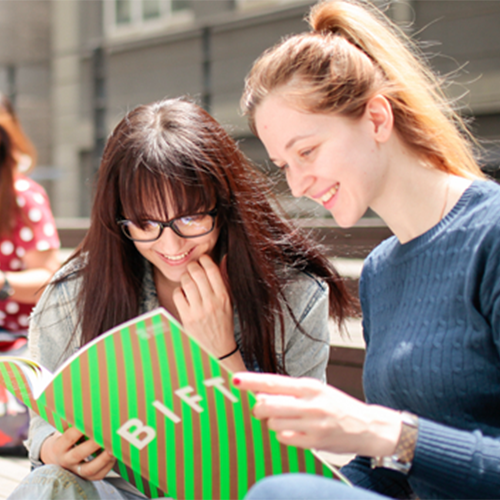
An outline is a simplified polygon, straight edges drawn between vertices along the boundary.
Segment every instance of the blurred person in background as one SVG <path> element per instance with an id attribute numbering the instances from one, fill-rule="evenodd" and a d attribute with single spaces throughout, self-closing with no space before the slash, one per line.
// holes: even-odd
<path id="1" fill-rule="evenodd" d="M 43 188 L 25 175 L 35 167 L 36 153 L 34 146 L 24 133 L 10 102 L 4 95 L 0 93 L 0 355 L 11 354 L 21 355 L 25 347 L 29 316 L 45 285 L 59 266 L 58 249 L 60 245 L 48 198 Z M 0 387 L 0 453 L 17 453 L 23 449 L 21 442 L 26 435 L 28 420 L 26 409 L 17 402 L 13 397 Z"/>

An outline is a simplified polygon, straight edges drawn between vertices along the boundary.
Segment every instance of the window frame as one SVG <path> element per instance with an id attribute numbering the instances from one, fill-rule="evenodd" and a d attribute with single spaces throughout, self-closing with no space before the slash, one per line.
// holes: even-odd
<path id="1" fill-rule="evenodd" d="M 299 4 L 305 0 L 236 0 L 236 6 L 238 10 L 245 10 L 262 9 L 268 7 L 284 6 L 288 5 Z"/>
<path id="2" fill-rule="evenodd" d="M 130 22 L 122 23 L 117 22 L 117 0 L 108 0 L 104 2 L 104 18 L 105 34 L 107 38 L 118 38 L 141 35 L 147 35 L 150 33 L 164 30 L 173 25 L 188 23 L 194 19 L 194 15 L 191 9 L 188 8 L 177 11 L 172 11 L 172 0 L 159 0 L 159 16 L 151 19 L 145 19 L 143 13 L 143 0 L 128 0 L 130 3 L 130 13 L 131 17 Z"/>

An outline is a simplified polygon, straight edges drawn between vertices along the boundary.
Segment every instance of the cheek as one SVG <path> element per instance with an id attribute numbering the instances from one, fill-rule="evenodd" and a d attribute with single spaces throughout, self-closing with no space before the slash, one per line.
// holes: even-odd
<path id="1" fill-rule="evenodd" d="M 220 231 L 220 229 L 216 229 L 209 235 L 207 235 L 208 239 L 206 243 L 208 252 L 212 251 L 216 245 L 219 237 Z"/>
<path id="2" fill-rule="evenodd" d="M 139 253 L 146 258 L 150 252 L 150 247 L 146 245 L 142 244 L 138 244 L 137 242 L 134 242 L 134 245 Z"/>

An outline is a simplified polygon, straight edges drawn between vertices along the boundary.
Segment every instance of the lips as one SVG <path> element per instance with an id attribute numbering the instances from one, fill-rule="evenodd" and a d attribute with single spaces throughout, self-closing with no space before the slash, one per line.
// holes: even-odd
<path id="1" fill-rule="evenodd" d="M 175 256 L 169 256 L 165 254 L 162 254 L 164 258 L 165 258 L 168 260 L 177 261 L 181 260 L 187 256 L 190 252 L 191 250 L 188 251 L 182 254 Z"/>
<path id="2" fill-rule="evenodd" d="M 337 193 L 340 187 L 339 183 L 336 183 L 335 185 L 330 188 L 324 193 L 320 196 L 315 196 L 314 198 L 325 206 L 332 200 Z"/>
<path id="3" fill-rule="evenodd" d="M 158 252 L 156 252 L 162 259 L 165 262 L 170 265 L 174 266 L 182 264 L 189 260 L 190 256 L 194 249 L 195 248 L 191 248 L 190 250 L 181 254 L 175 255 L 169 255 Z"/>

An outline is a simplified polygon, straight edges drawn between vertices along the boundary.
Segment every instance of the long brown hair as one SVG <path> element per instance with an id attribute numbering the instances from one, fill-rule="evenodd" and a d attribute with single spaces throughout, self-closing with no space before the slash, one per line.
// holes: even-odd
<path id="1" fill-rule="evenodd" d="M 251 125 L 255 133 L 254 118 L 255 110 L 270 92 L 278 91 L 293 105 L 310 113 L 335 113 L 354 118 L 361 116 L 368 101 L 375 95 L 384 95 L 390 102 L 393 110 L 395 127 L 403 141 L 417 154 L 429 161 L 435 168 L 468 178 L 484 178 L 473 156 L 474 138 L 446 98 L 440 86 L 439 80 L 425 62 L 416 44 L 376 8 L 364 0 L 334 0 L 321 2 L 312 8 L 308 19 L 313 32 L 292 36 L 266 51 L 255 63 L 247 78 L 241 103 L 244 113 L 249 115 Z"/>
<path id="2" fill-rule="evenodd" d="M 34 146 L 24 133 L 15 113 L 11 103 L 6 96 L 0 93 L 0 215 L 0 237 L 6 237 L 10 235 L 15 223 L 16 216 L 23 216 L 16 202 L 16 195 L 14 185 L 14 180 L 17 163 L 14 156 L 14 152 L 26 154 L 30 156 L 33 166 L 36 159 L 36 152 Z"/>
<path id="3" fill-rule="evenodd" d="M 125 217 L 138 222 L 148 215 L 148 208 L 155 207 L 166 220 L 174 216 L 202 211 L 217 206 L 217 223 L 221 231 L 216 247 L 216 259 L 226 255 L 229 291 L 240 320 L 245 360 L 269 372 L 285 371 L 278 363 L 275 348 L 275 325 L 281 322 L 283 339 L 283 312 L 280 301 L 285 283 L 290 274 L 285 272 L 287 267 L 310 273 L 325 280 L 329 287 L 330 313 L 340 323 L 350 311 L 351 303 L 341 278 L 320 251 L 299 231 L 277 215 L 267 199 L 269 188 L 221 125 L 200 107 L 184 99 L 172 99 L 138 107 L 127 114 L 116 127 L 107 142 L 99 172 L 89 231 L 73 257 L 84 259 L 85 265 L 80 273 L 84 278 L 78 301 L 82 332 L 81 345 L 85 344 L 105 331 L 137 315 L 144 272 L 144 260 L 131 241 L 122 234 L 115 220 Z M 164 198 L 166 192 L 174 194 L 172 201 L 174 214 L 168 214 Z"/>

